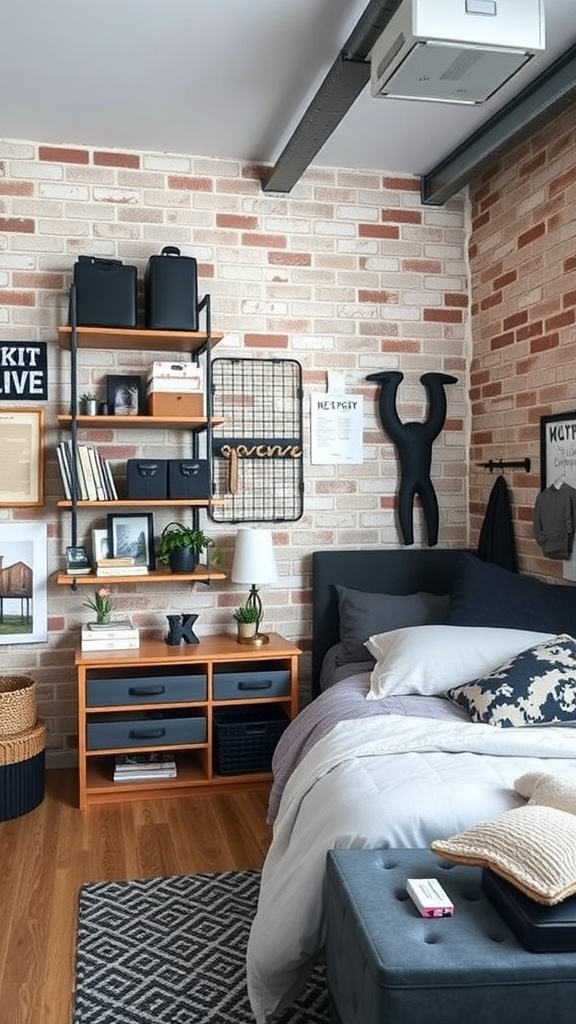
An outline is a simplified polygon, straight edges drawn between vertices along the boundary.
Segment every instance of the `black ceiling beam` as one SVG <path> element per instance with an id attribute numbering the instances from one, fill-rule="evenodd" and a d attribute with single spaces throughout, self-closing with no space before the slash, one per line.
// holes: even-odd
<path id="1" fill-rule="evenodd" d="M 400 4 L 401 0 L 371 0 L 362 15 L 273 167 L 261 184 L 265 192 L 289 192 L 318 153 L 351 107 L 370 79 L 370 65 L 367 59 L 374 44 Z"/>
<path id="2" fill-rule="evenodd" d="M 421 177 L 421 201 L 427 205 L 441 205 L 471 181 L 504 151 L 528 136 L 560 114 L 563 109 L 573 105 L 576 95 L 576 46 L 572 46 L 547 69 L 513 99 L 429 171 Z"/>

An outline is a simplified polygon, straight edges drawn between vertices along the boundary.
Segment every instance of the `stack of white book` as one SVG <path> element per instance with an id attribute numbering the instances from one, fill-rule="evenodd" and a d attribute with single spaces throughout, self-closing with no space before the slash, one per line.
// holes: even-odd
<path id="1" fill-rule="evenodd" d="M 162 752 L 147 754 L 130 754 L 118 755 L 115 760 L 114 777 L 114 782 L 171 779 L 176 778 L 177 772 L 175 760 L 173 754 Z"/>
<path id="2" fill-rule="evenodd" d="M 82 626 L 81 635 L 81 650 L 86 653 L 103 650 L 137 649 L 140 643 L 139 630 L 131 625 L 130 620 L 118 620 L 105 624 L 89 623 Z"/>
<path id="3" fill-rule="evenodd" d="M 123 556 L 119 557 L 104 558 L 96 561 L 96 575 L 100 577 L 130 576 L 137 575 L 144 575 L 148 573 L 148 566 L 140 563 L 136 565 L 135 558 L 128 556 Z"/>

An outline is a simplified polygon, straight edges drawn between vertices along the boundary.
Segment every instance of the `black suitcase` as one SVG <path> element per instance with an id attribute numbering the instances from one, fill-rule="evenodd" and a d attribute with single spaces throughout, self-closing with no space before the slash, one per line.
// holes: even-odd
<path id="1" fill-rule="evenodd" d="M 137 270 L 135 266 L 125 265 L 120 260 L 106 259 L 89 256 L 79 256 L 74 266 L 73 277 L 76 295 L 76 322 L 78 326 L 94 326 L 128 328 L 136 328 L 137 318 Z"/>
<path id="2" fill-rule="evenodd" d="M 145 325 L 147 329 L 198 331 L 198 301 L 197 262 L 195 258 L 182 256 L 178 248 L 171 246 L 165 246 L 160 254 L 149 257 L 145 273 Z"/>
<path id="3" fill-rule="evenodd" d="M 156 460 L 136 459 L 127 460 L 126 476 L 127 498 L 136 500 L 147 499 L 167 499 L 167 460 L 163 459 Z"/>
<path id="4" fill-rule="evenodd" d="M 168 460 L 168 498 L 173 499 L 196 498 L 209 498 L 209 484 L 208 461 L 204 459 L 187 459 L 185 460 Z"/>

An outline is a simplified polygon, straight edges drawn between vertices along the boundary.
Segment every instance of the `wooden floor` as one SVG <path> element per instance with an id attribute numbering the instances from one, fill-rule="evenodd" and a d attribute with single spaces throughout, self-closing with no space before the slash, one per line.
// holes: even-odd
<path id="1" fill-rule="evenodd" d="M 66 1024 L 70 1021 L 79 887 L 86 881 L 160 876 L 261 867 L 272 835 L 265 821 L 267 790 L 98 806 L 81 813 L 76 807 L 76 775 L 75 771 L 47 771 L 47 790 L 44 802 L 29 814 L 0 824 L 0 1024 Z"/>

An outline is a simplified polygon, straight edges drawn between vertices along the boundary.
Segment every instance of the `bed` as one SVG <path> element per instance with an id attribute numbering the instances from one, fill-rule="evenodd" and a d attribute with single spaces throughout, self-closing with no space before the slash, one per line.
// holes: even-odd
<path id="1" fill-rule="evenodd" d="M 545 583 L 483 562 L 465 550 L 420 549 L 316 552 L 313 557 L 313 700 L 286 730 L 276 750 L 269 816 L 275 831 L 263 869 L 259 902 L 247 949 L 247 985 L 256 1024 L 271 1021 L 301 993 L 324 945 L 324 877 L 326 854 L 330 848 L 424 847 L 525 803 L 515 784 L 518 779 L 540 772 L 576 775 L 576 651 L 576 588 Z M 533 692 L 534 664 L 547 670 L 552 693 Z"/>

